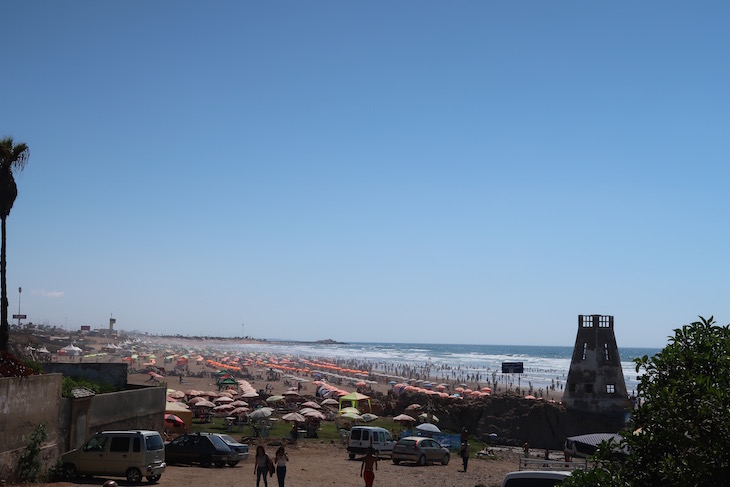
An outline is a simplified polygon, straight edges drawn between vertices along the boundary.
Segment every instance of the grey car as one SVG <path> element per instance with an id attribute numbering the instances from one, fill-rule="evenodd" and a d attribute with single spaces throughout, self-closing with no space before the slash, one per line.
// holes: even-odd
<path id="1" fill-rule="evenodd" d="M 431 438 L 410 436 L 399 440 L 393 448 L 392 457 L 393 463 L 397 465 L 402 461 L 415 462 L 419 465 L 438 462 L 444 465 L 448 465 L 450 458 L 449 450 L 443 447 L 437 442 Z"/>
<path id="2" fill-rule="evenodd" d="M 228 462 L 228 466 L 234 466 L 240 461 L 248 459 L 249 455 L 249 445 L 241 443 L 229 435 L 225 434 L 215 434 L 218 436 L 225 442 L 227 446 L 237 454 L 237 458 L 235 462 Z"/>

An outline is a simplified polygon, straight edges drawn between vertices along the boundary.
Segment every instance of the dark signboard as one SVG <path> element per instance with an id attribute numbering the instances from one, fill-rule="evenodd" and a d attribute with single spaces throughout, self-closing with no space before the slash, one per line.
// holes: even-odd
<path id="1" fill-rule="evenodd" d="M 502 362 L 502 374 L 511 373 L 523 373 L 523 362 Z"/>

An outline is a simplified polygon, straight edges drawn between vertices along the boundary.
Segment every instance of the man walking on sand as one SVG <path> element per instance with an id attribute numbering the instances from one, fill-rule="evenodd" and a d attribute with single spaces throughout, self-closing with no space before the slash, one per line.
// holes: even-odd
<path id="1" fill-rule="evenodd" d="M 374 480 L 374 474 L 373 467 L 374 465 L 374 470 L 378 470 L 377 463 L 377 458 L 373 454 L 373 448 L 369 447 L 367 451 L 366 455 L 363 459 L 361 466 L 361 470 L 360 475 L 364 479 L 366 487 L 372 487 Z"/>

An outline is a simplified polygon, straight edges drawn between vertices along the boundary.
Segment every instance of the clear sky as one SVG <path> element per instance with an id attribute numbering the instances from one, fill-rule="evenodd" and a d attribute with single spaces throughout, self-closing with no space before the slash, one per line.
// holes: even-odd
<path id="1" fill-rule="evenodd" d="M 76 329 L 80 326 L 105 327 L 112 313 L 119 329 L 175 334 L 348 341 L 574 345 L 578 314 L 614 314 L 619 346 L 664 346 L 673 329 L 703 316 L 730 323 L 730 164 L 730 2 L 682 2 L 486 1 L 310 2 L 176 1 L 147 2 L 3 1 L 0 136 L 10 135 L 32 148 L 28 167 L 16 178 L 20 192 L 7 223 L 8 286 L 11 315 L 20 308 L 30 321 Z"/>

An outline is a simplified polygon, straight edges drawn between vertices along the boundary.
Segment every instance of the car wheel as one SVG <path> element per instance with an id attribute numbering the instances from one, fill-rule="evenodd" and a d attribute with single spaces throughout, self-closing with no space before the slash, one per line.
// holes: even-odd
<path id="1" fill-rule="evenodd" d="M 212 463 L 211 457 L 209 456 L 202 456 L 200 460 L 200 465 L 203 467 L 210 467 Z"/>
<path id="2" fill-rule="evenodd" d="M 356 459 L 355 458 L 355 454 L 354 453 L 350 453 L 349 455 L 349 459 L 352 460 Z"/>
<path id="3" fill-rule="evenodd" d="M 398 459 L 394 459 L 392 460 L 395 465 L 398 465 L 400 462 L 400 460 Z"/>
<path id="4" fill-rule="evenodd" d="M 77 478 L 78 474 L 76 467 L 72 464 L 64 464 L 62 468 L 62 475 L 65 480 L 69 480 L 69 481 L 73 480 Z"/>
<path id="5" fill-rule="evenodd" d="M 240 462 L 236 461 L 231 461 L 227 463 L 229 467 L 234 467 Z"/>
<path id="6" fill-rule="evenodd" d="M 424 455 L 419 456 L 418 465 L 422 466 L 426 465 L 426 456 Z"/>
<path id="7" fill-rule="evenodd" d="M 147 476 L 146 479 L 147 479 L 149 483 L 156 483 L 161 477 L 161 475 L 159 474 L 157 475 Z"/>
<path id="8" fill-rule="evenodd" d="M 450 456 L 449 454 L 445 454 L 441 461 L 442 465 L 448 465 L 448 464 L 450 460 Z"/>
<path id="9" fill-rule="evenodd" d="M 139 469 L 135 468 L 131 468 L 127 470 L 126 474 L 126 478 L 129 483 L 133 483 L 135 484 L 141 482 L 142 478 L 142 475 Z"/>

